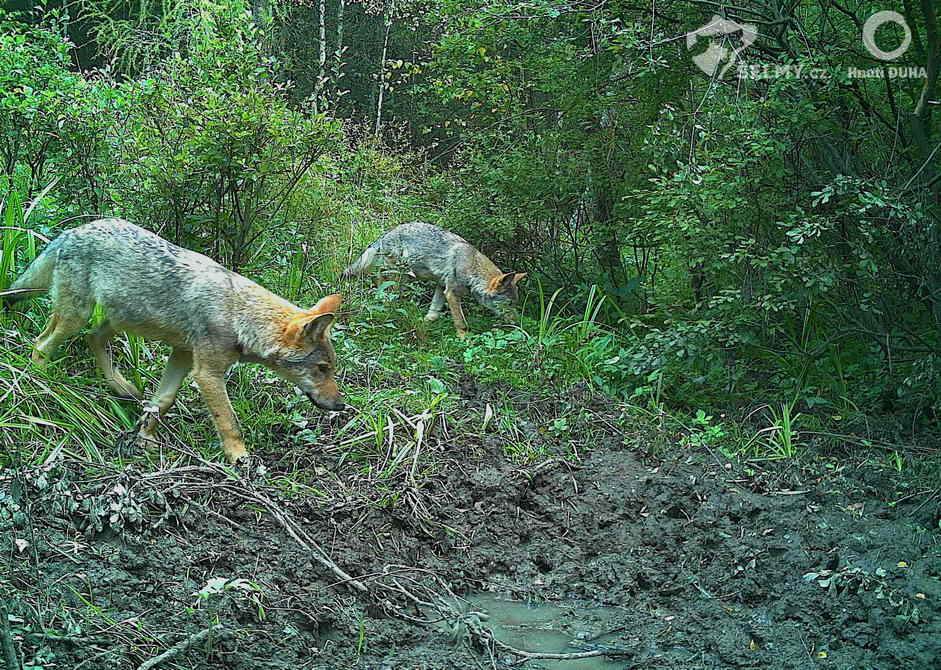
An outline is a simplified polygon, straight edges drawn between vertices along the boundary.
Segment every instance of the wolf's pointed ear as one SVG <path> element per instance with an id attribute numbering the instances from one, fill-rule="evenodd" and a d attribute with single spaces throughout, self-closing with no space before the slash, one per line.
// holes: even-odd
<path id="1" fill-rule="evenodd" d="M 329 331 L 335 320 L 335 315 L 332 311 L 316 315 L 304 324 L 302 331 L 302 336 L 310 341 L 315 342 L 328 336 Z"/>
<path id="2" fill-rule="evenodd" d="M 486 289 L 486 293 L 495 294 L 499 293 L 509 286 L 509 280 L 511 277 L 512 273 L 507 273 L 494 276 L 489 281 Z"/>
<path id="3" fill-rule="evenodd" d="M 528 276 L 528 273 L 522 272 L 513 272 L 512 284 L 515 286 L 523 279 Z"/>
<path id="4" fill-rule="evenodd" d="M 333 294 L 323 298 L 313 307 L 309 311 L 309 312 L 318 314 L 331 313 L 338 311 L 342 301 L 342 294 Z"/>
<path id="5" fill-rule="evenodd" d="M 517 283 L 522 279 L 527 276 L 527 273 L 510 272 L 500 275 L 492 280 L 492 292 L 496 293 L 508 290 L 512 287 L 516 287 Z"/>

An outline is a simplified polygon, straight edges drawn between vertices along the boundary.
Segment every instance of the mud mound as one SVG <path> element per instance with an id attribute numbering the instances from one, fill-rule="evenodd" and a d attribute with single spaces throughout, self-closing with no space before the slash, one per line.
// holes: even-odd
<path id="1" fill-rule="evenodd" d="M 677 448 L 669 458 L 653 460 L 628 447 L 614 430 L 594 445 L 581 445 L 579 465 L 551 454 L 541 463 L 521 468 L 504 457 L 498 434 L 476 441 L 431 443 L 418 477 L 381 482 L 329 451 L 309 455 L 305 473 L 273 466 L 264 477 L 241 483 L 206 465 L 157 473 L 112 470 L 65 460 L 49 470 L 6 471 L 0 483 L 0 519 L 5 570 L 0 580 L 8 604 L 17 653 L 34 668 L 134 669 L 201 631 L 205 634 L 161 661 L 159 667 L 216 669 L 501 667 L 518 658 L 452 622 L 416 623 L 433 619 L 432 596 L 491 591 L 522 600 L 572 605 L 559 630 L 574 634 L 572 651 L 601 650 L 622 668 L 807 668 L 927 668 L 941 660 L 941 573 L 936 500 L 918 495 L 891 505 L 865 481 L 787 472 L 745 474 L 713 455 Z M 290 522 L 368 589 L 360 593 L 323 566 L 298 540 Z M 617 608 L 600 624 L 587 608 L 602 604 Z M 604 636 L 604 644 L 578 643 L 578 629 Z M 555 668 L 557 661 L 531 659 L 527 668 Z M 257 494 L 275 503 L 278 515 L 251 497 Z M 273 449 L 264 460 L 278 464 Z"/>

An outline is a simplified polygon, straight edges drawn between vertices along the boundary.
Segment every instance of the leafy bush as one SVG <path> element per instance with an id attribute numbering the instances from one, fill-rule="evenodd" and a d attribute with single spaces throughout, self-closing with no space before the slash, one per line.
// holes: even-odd
<path id="1" fill-rule="evenodd" d="M 261 235 L 271 235 L 283 222 L 279 215 L 302 179 L 320 157 L 342 144 L 339 124 L 321 115 L 308 115 L 288 105 L 285 84 L 278 83 L 276 70 L 255 41 L 247 17 L 241 25 L 206 25 L 201 39 L 185 54 L 173 54 L 152 75 L 125 85 L 127 112 L 123 133 L 116 141 L 111 196 L 117 210 L 181 243 L 202 248 L 234 269 L 251 262 Z"/>
<path id="2" fill-rule="evenodd" d="M 99 173 L 105 134 L 112 126 L 112 89 L 104 82 L 91 80 L 71 70 L 71 45 L 65 35 L 65 27 L 58 12 L 48 12 L 40 24 L 27 25 L 0 11 L 0 162 L 0 174 L 12 175 L 19 171 L 24 175 L 24 194 L 28 198 L 55 180 L 68 190 L 73 200 L 94 211 L 99 203 Z"/>

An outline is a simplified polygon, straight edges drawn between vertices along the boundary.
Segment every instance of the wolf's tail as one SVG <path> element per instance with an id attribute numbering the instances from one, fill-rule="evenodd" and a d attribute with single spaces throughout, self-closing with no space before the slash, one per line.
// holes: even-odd
<path id="1" fill-rule="evenodd" d="M 53 240 L 27 268 L 19 278 L 7 289 L 0 291 L 0 303 L 11 303 L 48 290 L 52 284 L 52 276 L 57 256 L 56 252 L 59 240 Z"/>
<path id="2" fill-rule="evenodd" d="M 360 276 L 369 270 L 375 261 L 378 250 L 375 243 L 368 247 L 357 260 L 343 271 L 342 276 L 343 279 L 348 279 L 355 276 Z"/>

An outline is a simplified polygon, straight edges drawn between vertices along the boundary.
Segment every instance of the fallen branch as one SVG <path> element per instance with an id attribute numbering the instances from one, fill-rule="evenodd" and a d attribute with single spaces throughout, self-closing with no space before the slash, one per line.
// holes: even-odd
<path id="1" fill-rule="evenodd" d="M 137 670 L 150 670 L 165 661 L 177 657 L 193 646 L 202 641 L 212 634 L 223 630 L 224 626 L 219 623 L 208 628 L 196 633 L 172 646 L 164 652 L 144 662 L 138 666 Z"/>
<path id="2" fill-rule="evenodd" d="M 367 592 L 367 588 L 357 579 L 349 575 L 333 562 L 314 540 L 286 513 L 281 510 L 273 501 L 255 491 L 227 486 L 220 487 L 226 489 L 235 496 L 261 504 L 277 520 L 293 539 L 307 551 L 322 565 L 330 570 L 341 579 L 342 583 L 347 583 L 361 592 Z"/>
<path id="3" fill-rule="evenodd" d="M 358 580 L 348 574 L 338 566 L 302 527 L 285 511 L 280 508 L 274 501 L 260 493 L 257 489 L 244 484 L 242 478 L 224 470 L 218 466 L 204 461 L 205 466 L 193 466 L 143 475 L 143 479 L 152 481 L 156 479 L 178 479 L 182 474 L 198 475 L 211 474 L 228 478 L 230 482 L 212 484 L 212 488 L 229 493 L 234 496 L 264 506 L 272 516 L 303 549 L 311 554 L 316 561 L 333 572 L 344 583 L 348 584 L 361 592 L 367 592 L 367 588 Z"/>
<path id="4" fill-rule="evenodd" d="M 452 631 L 458 631 L 462 626 L 467 634 L 489 650 L 498 649 L 522 658 L 522 662 L 535 659 L 544 660 L 574 660 L 607 655 L 622 655 L 627 652 L 612 650 L 596 650 L 566 653 L 536 652 L 519 649 L 496 639 L 491 629 L 481 623 L 486 617 L 479 612 L 460 612 L 450 603 L 458 600 L 450 589 L 435 576 L 446 595 L 446 598 L 432 591 L 430 596 L 420 597 L 404 587 L 399 580 L 391 576 L 390 569 L 395 568 L 401 571 L 403 566 L 387 566 L 386 576 L 393 585 L 378 581 L 375 586 L 396 592 L 410 600 L 415 607 L 434 610 L 439 616 L 435 619 L 423 621 L 406 614 L 392 602 L 385 600 L 385 605 L 392 608 L 395 615 L 419 624 L 427 625 L 444 621 L 450 621 Z"/>
<path id="5" fill-rule="evenodd" d="M 464 622 L 469 632 L 479 639 L 497 648 L 526 660 L 538 659 L 545 660 L 574 660 L 600 656 L 613 653 L 605 650 L 594 650 L 582 652 L 561 653 L 537 652 L 522 650 L 497 640 L 493 635 L 492 630 L 471 619 Z"/>

